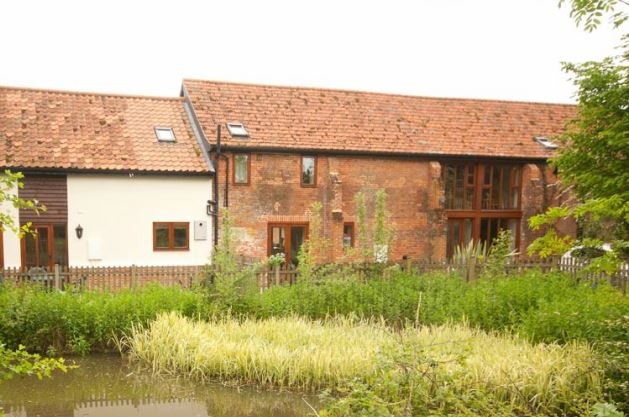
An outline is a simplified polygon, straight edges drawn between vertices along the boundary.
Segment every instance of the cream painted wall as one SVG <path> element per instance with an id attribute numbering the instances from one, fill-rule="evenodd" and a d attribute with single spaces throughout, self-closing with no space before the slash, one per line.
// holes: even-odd
<path id="1" fill-rule="evenodd" d="M 85 174 L 69 174 L 67 178 L 68 200 L 68 241 L 69 262 L 70 266 L 115 266 L 142 265 L 201 265 L 209 262 L 213 236 L 210 217 L 206 212 L 206 204 L 211 192 L 211 177 L 158 176 Z M 190 222 L 189 251 L 153 251 L 152 236 L 152 225 L 154 221 Z M 194 221 L 204 221 L 207 225 L 206 240 L 194 240 Z M 90 244 L 100 252 L 100 260 L 89 260 L 88 253 Z M 84 230 L 82 238 L 78 239 L 74 229 L 80 224 Z"/>
<path id="2" fill-rule="evenodd" d="M 20 242 L 16 234 L 9 230 L 4 230 L 3 235 L 4 267 L 17 267 L 21 266 Z M 6 202 L 4 202 L 0 207 L 3 212 L 10 215 L 14 218 L 16 225 L 19 225 L 18 216 L 18 210 Z M 9 192 L 12 194 L 17 194 L 17 187 L 15 187 Z"/>

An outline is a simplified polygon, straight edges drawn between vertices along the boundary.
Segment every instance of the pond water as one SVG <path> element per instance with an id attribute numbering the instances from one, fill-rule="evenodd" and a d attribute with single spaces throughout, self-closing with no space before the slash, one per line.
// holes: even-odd
<path id="1" fill-rule="evenodd" d="M 176 417 L 182 416 L 197 417 L 207 416 L 218 417 L 297 417 L 313 415 L 300 393 L 262 391 L 251 388 L 233 388 L 214 383 L 201 383 L 173 377 L 156 377 L 116 355 L 93 355 L 73 360 L 80 366 L 65 373 L 55 373 L 51 379 L 39 380 L 35 377 L 21 377 L 0 384 L 0 409 L 9 417 L 55 417 L 78 416 L 85 417 L 108 416 L 125 417 L 129 416 Z M 316 398 L 305 396 L 310 404 L 316 403 Z"/>

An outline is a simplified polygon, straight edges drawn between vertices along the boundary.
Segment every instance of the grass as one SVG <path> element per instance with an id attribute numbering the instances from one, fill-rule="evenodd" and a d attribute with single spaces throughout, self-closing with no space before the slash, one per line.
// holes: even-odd
<path id="1" fill-rule="evenodd" d="M 251 320 L 224 319 L 213 322 L 195 321 L 175 313 L 160 314 L 148 327 L 135 327 L 120 345 L 134 358 L 144 363 L 156 372 L 176 373 L 195 378 L 213 378 L 280 387 L 312 390 L 335 388 L 339 393 L 357 381 L 367 381 L 386 372 L 397 381 L 397 390 L 404 386 L 401 376 L 411 368 L 414 376 L 423 376 L 416 381 L 416 393 L 438 391 L 459 397 L 467 392 L 479 392 L 489 396 L 498 403 L 529 410 L 564 410 L 585 398 L 599 397 L 601 384 L 593 353 L 587 344 L 574 342 L 563 346 L 555 344 L 532 344 L 515 336 L 491 334 L 462 325 L 446 325 L 396 331 L 380 322 L 341 318 L 319 321 L 290 317 Z M 421 404 L 437 406 L 434 399 Z"/>

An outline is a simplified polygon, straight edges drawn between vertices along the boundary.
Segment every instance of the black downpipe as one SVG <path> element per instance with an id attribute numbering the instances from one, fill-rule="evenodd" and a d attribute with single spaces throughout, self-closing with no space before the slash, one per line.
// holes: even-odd
<path id="1" fill-rule="evenodd" d="M 219 202 L 218 182 L 219 168 L 219 159 L 222 157 L 225 161 L 225 177 L 224 194 L 223 207 L 227 208 L 229 204 L 229 159 L 226 155 L 222 154 L 221 137 L 221 127 L 220 123 L 217 127 L 216 149 L 215 164 L 214 186 L 215 198 L 214 200 L 216 205 L 215 207 L 216 213 L 215 220 L 216 218 L 216 225 L 214 229 L 214 239 L 215 245 L 218 245 L 218 238 L 219 216 L 218 208 Z"/>

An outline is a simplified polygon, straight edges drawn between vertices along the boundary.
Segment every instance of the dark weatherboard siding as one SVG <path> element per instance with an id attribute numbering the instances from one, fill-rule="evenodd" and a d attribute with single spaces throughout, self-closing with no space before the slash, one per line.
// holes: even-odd
<path id="1" fill-rule="evenodd" d="M 21 223 L 31 222 L 34 223 L 57 223 L 66 224 L 68 215 L 67 202 L 67 179 L 66 175 L 32 175 L 26 174 L 23 180 L 24 186 L 19 192 L 19 196 L 24 199 L 33 200 L 37 200 L 46 207 L 46 211 L 38 215 L 32 210 L 20 209 L 19 216 Z"/>

